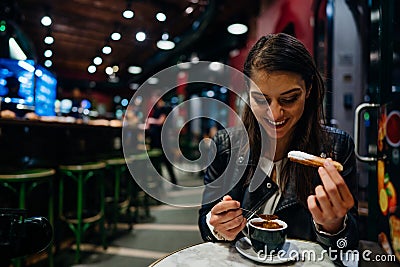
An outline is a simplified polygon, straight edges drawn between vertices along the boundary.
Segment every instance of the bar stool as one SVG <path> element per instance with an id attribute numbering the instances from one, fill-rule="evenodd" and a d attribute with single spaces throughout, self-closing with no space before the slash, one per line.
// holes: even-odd
<path id="1" fill-rule="evenodd" d="M 127 162 L 131 161 L 131 159 L 119 158 L 114 158 L 105 160 L 107 167 L 114 175 L 114 180 L 113 193 L 108 200 L 112 201 L 112 217 L 111 221 L 113 225 L 113 232 L 116 231 L 118 219 L 120 214 L 126 213 L 128 217 L 128 223 L 129 229 L 132 229 L 132 221 L 129 206 L 130 208 L 131 199 L 132 185 L 131 181 L 127 181 L 126 193 L 126 197 L 122 198 L 121 193 L 121 183 L 122 177 L 124 173 L 127 169 Z M 106 196 L 106 200 L 108 199 Z"/>
<path id="2" fill-rule="evenodd" d="M 103 171 L 106 166 L 105 162 L 92 162 L 75 165 L 60 165 L 59 168 L 60 173 L 59 192 L 59 215 L 60 219 L 66 222 L 75 235 L 76 241 L 75 262 L 80 262 L 80 247 L 83 235 L 88 228 L 93 224 L 99 222 L 101 235 L 101 240 L 103 248 L 106 249 L 106 237 L 104 227 L 104 211 L 105 205 L 104 198 L 105 194 L 104 187 L 104 175 Z M 99 188 L 99 199 L 100 203 L 96 210 L 85 210 L 86 202 L 84 196 L 85 184 L 94 176 L 98 182 Z M 77 186 L 76 198 L 76 210 L 74 211 L 64 212 L 64 186 L 65 178 L 69 178 L 75 182 Z"/>
<path id="3" fill-rule="evenodd" d="M 54 228 L 53 185 L 53 179 L 55 172 L 55 170 L 51 168 L 43 168 L 39 169 L 31 169 L 16 171 L 5 171 L 0 174 L 0 184 L 4 187 L 11 190 L 13 192 L 18 195 L 18 209 L 26 209 L 26 203 L 27 195 L 41 183 L 48 182 L 49 186 L 48 203 L 48 218 L 50 223 Z M 49 266 L 54 266 L 53 254 L 52 249 L 52 240 L 48 248 L 48 254 Z M 15 266 L 22 266 L 22 258 L 15 259 Z"/>
<path id="4" fill-rule="evenodd" d="M 135 183 L 133 191 L 134 197 L 135 215 L 136 221 L 147 222 L 152 220 L 150 213 L 150 196 L 145 192 Z M 153 160 L 158 160 L 162 153 L 161 149 L 152 149 L 136 154 L 132 155 L 133 165 L 132 163 L 133 168 L 143 168 L 143 173 L 146 177 L 147 182 L 149 187 L 154 187 L 159 186 L 157 182 L 150 176 L 147 170 L 148 166 L 143 164 L 148 162 L 149 158 Z M 144 218 L 140 218 L 139 209 L 142 205 L 143 206 L 145 214 Z"/>

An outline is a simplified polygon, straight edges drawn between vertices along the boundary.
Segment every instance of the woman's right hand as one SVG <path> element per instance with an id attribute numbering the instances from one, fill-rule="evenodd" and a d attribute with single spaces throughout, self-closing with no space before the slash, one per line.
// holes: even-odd
<path id="1" fill-rule="evenodd" d="M 210 224 L 214 227 L 214 231 L 215 231 L 225 239 L 230 241 L 235 239 L 239 232 L 241 232 L 246 225 L 247 221 L 243 216 L 240 207 L 240 202 L 234 200 L 228 195 L 224 196 L 222 201 L 217 204 L 211 209 L 211 213 Z"/>

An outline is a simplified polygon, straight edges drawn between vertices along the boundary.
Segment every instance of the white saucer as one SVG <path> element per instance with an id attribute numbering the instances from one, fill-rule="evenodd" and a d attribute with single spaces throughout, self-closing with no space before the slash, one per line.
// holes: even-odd
<path id="1" fill-rule="evenodd" d="M 236 242 L 235 246 L 238 252 L 244 256 L 254 261 L 262 263 L 273 264 L 278 264 L 286 262 L 293 261 L 296 259 L 296 254 L 298 254 L 298 247 L 292 242 L 286 241 L 279 253 L 273 256 L 269 255 L 265 256 L 266 255 L 259 255 L 255 252 L 251 246 L 251 241 L 247 237 L 243 237 Z"/>

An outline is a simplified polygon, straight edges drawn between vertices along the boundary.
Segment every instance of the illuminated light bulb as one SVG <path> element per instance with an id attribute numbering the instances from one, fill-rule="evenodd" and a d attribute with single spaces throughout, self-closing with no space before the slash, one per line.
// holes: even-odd
<path id="1" fill-rule="evenodd" d="M 88 68 L 88 72 L 91 73 L 95 73 L 97 69 L 96 66 L 92 65 L 91 64 Z"/>
<path id="2" fill-rule="evenodd" d="M 117 32 L 115 32 L 111 34 L 111 39 L 115 41 L 117 41 L 121 39 L 121 34 Z"/>
<path id="3" fill-rule="evenodd" d="M 138 74 L 142 72 L 142 68 L 138 66 L 131 66 L 128 68 L 128 72 L 132 74 Z"/>
<path id="4" fill-rule="evenodd" d="M 107 67 L 105 70 L 106 74 L 111 75 L 114 73 L 112 67 Z"/>
<path id="5" fill-rule="evenodd" d="M 165 40 L 160 40 L 157 42 L 157 46 L 159 49 L 166 50 L 170 50 L 174 48 L 175 47 L 175 43 L 171 41 Z"/>
<path id="6" fill-rule="evenodd" d="M 52 20 L 51 19 L 49 16 L 44 16 L 43 18 L 42 16 L 41 22 L 43 26 L 50 26 L 52 24 Z"/>
<path id="7" fill-rule="evenodd" d="M 107 45 L 102 48 L 102 52 L 105 54 L 110 54 L 112 52 L 112 48 L 109 46 Z"/>
<path id="8" fill-rule="evenodd" d="M 53 63 L 52 62 L 51 60 L 46 60 L 44 63 L 45 66 L 47 67 L 51 67 Z"/>
<path id="9" fill-rule="evenodd" d="M 190 6 L 186 8 L 185 12 L 186 14 L 190 14 L 194 11 L 193 7 Z"/>
<path id="10" fill-rule="evenodd" d="M 102 60 L 103 61 L 101 57 L 98 56 L 93 59 L 93 63 L 96 65 L 98 65 L 102 64 Z"/>
<path id="11" fill-rule="evenodd" d="M 46 44 L 50 44 L 49 45 L 54 43 L 54 38 L 51 36 L 46 36 L 44 39 L 44 43 Z"/>
<path id="12" fill-rule="evenodd" d="M 165 14 L 161 12 L 160 12 L 156 14 L 156 19 L 161 22 L 164 22 L 166 19 L 167 18 Z"/>
<path id="13" fill-rule="evenodd" d="M 138 32 L 136 35 L 136 37 L 137 41 L 141 42 L 145 40 L 146 38 L 146 34 L 143 32 Z"/>
<path id="14" fill-rule="evenodd" d="M 123 15 L 124 18 L 129 19 L 133 18 L 135 14 L 134 13 L 132 10 L 128 9 L 127 9 L 125 10 L 124 10 L 122 15 Z"/>
<path id="15" fill-rule="evenodd" d="M 50 49 L 46 50 L 44 53 L 44 56 L 48 58 L 52 56 L 53 54 L 52 50 L 48 50 Z"/>
<path id="16" fill-rule="evenodd" d="M 229 33 L 236 35 L 238 35 L 246 33 L 248 31 L 248 27 L 245 25 L 240 23 L 236 23 L 231 25 L 230 24 L 227 29 Z"/>

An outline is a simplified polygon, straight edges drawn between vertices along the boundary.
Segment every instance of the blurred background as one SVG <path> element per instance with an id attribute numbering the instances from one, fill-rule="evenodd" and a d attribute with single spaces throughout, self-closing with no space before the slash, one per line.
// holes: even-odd
<path id="1" fill-rule="evenodd" d="M 228 87 L 214 82 L 228 75 L 226 65 L 241 71 L 249 48 L 262 36 L 269 33 L 285 32 L 299 38 L 314 57 L 326 83 L 325 113 L 328 124 L 344 130 L 355 139 L 358 162 L 360 230 L 361 239 L 375 243 L 386 253 L 395 255 L 400 260 L 400 212 L 398 208 L 397 193 L 400 186 L 399 147 L 400 39 L 399 2 L 394 0 L 254 0 L 250 1 L 204 0 L 120 0 L 116 1 L 96 0 L 2 0 L 0 4 L 0 148 L 1 170 L 10 171 L 40 168 L 54 168 L 57 172 L 54 188 L 58 188 L 59 166 L 66 164 L 76 164 L 123 157 L 122 140 L 122 125 L 129 125 L 137 154 L 149 149 L 151 141 L 145 130 L 145 119 L 149 114 L 151 99 L 144 97 L 131 98 L 143 84 L 154 90 L 162 89 L 156 73 L 169 67 L 176 86 L 162 96 L 166 106 L 172 109 L 185 101 L 202 97 L 218 100 L 237 111 L 241 108 L 240 97 Z M 134 222 L 133 230 L 126 231 L 126 225 L 118 225 L 123 234 L 107 233 L 111 247 L 124 247 L 129 253 L 119 253 L 89 245 L 83 249 L 82 263 L 108 266 L 118 261 L 123 265 L 146 266 L 164 255 L 182 247 L 201 242 L 197 228 L 197 210 L 174 208 L 162 204 L 135 185 L 136 190 L 122 192 L 130 197 L 128 208 L 136 216 L 121 219 L 122 223 Z M 179 113 L 175 120 L 179 128 L 179 150 L 172 152 L 190 159 L 199 158 L 199 142 L 206 137 L 212 137 L 216 130 L 233 124 L 233 116 L 216 105 L 202 106 L 200 102 L 194 100 L 186 113 Z M 70 266 L 74 264 L 74 235 L 55 217 L 54 229 L 59 242 L 55 252 L 56 266 Z M 201 185 L 203 172 L 187 172 L 174 168 L 178 184 L 193 187 Z M 201 61 L 209 63 L 208 83 L 186 83 L 191 77 L 190 69 Z M 42 203 L 48 194 L 39 191 L 27 207 L 31 214 L 47 214 Z M 31 259 L 24 258 L 23 264 L 47 266 L 49 254 L 44 253 Z M 187 122 L 188 118 L 198 115 L 200 109 L 216 119 L 202 118 Z M 241 83 L 236 76 L 229 76 L 224 82 L 233 87 Z M 122 189 L 127 189 L 132 180 L 125 168 Z M 4 207 L 17 207 L 11 196 L 18 190 L 2 201 Z M 176 198 L 191 198 L 190 194 L 165 190 Z M 165 246 L 171 239 L 175 242 L 169 250 Z M 55 214 L 59 212 L 58 202 L 54 201 Z M 57 189 L 52 191 L 57 198 L 59 193 Z M 105 186 L 112 192 L 113 184 Z M 166 174 L 165 165 L 159 170 Z M 182 238 L 174 238 L 178 233 Z"/>

